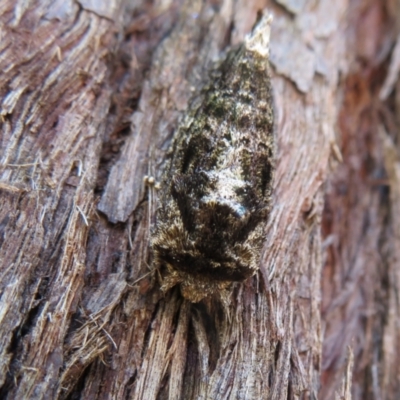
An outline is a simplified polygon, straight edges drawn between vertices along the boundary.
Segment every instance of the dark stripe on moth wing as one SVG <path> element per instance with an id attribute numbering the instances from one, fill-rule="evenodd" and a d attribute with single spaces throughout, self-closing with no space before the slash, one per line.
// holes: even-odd
<path id="1" fill-rule="evenodd" d="M 180 255 L 179 257 L 173 255 L 168 252 L 164 252 L 159 250 L 164 260 L 178 270 L 195 275 L 212 278 L 212 280 L 223 281 L 240 281 L 244 280 L 253 274 L 253 271 L 249 271 L 248 265 L 244 265 L 232 259 L 222 258 L 220 259 L 221 267 L 212 267 L 210 264 L 210 259 L 208 255 L 206 257 L 198 256 L 195 257 L 189 254 Z M 218 263 L 217 259 L 214 263 Z M 232 267 L 228 267 L 230 263 Z"/>

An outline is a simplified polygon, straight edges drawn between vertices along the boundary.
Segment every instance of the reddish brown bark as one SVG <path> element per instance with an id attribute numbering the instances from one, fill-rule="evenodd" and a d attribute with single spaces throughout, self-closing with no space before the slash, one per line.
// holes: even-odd
<path id="1" fill-rule="evenodd" d="M 185 0 L 165 2 L 74 2 L 42 1 L 35 4 L 5 0 L 0 6 L 0 107 L 1 119 L 0 149 L 0 393 L 2 398 L 163 399 L 278 399 L 297 398 L 396 399 L 400 389 L 398 365 L 399 264 L 400 214 L 397 81 L 400 63 L 397 22 L 400 11 L 393 0 L 312 1 L 302 4 L 289 0 L 215 1 Z M 236 285 L 226 306 L 210 299 L 191 305 L 174 288 L 163 297 L 149 251 L 149 236 L 155 213 L 154 193 L 143 185 L 144 174 L 159 177 L 173 131 L 192 94 L 201 85 L 212 63 L 226 47 L 240 42 L 255 22 L 258 11 L 267 7 L 274 15 L 271 42 L 271 60 L 276 106 L 277 166 L 272 210 L 268 225 L 260 274 L 241 285 Z"/>

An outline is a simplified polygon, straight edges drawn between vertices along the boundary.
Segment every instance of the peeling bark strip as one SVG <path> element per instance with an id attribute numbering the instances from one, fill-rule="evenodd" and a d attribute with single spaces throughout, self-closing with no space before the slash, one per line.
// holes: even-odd
<path id="1" fill-rule="evenodd" d="M 259 268 L 260 254 L 264 239 L 264 230 L 270 209 L 273 173 L 274 168 L 273 103 L 268 57 L 271 16 L 265 14 L 241 46 L 228 52 L 226 57 L 214 71 L 199 96 L 192 102 L 175 134 L 170 157 L 161 185 L 156 227 L 152 240 L 156 268 L 167 266 L 168 270 L 162 288 L 165 292 L 178 283 L 184 297 L 193 302 L 198 302 L 205 297 L 215 295 L 226 298 L 225 290 L 234 282 L 241 282 L 254 275 Z"/>
<path id="2" fill-rule="evenodd" d="M 101 144 L 103 140 L 111 93 L 107 84 L 109 71 L 105 61 L 115 43 L 114 33 L 121 8 L 118 1 L 110 1 L 113 12 L 109 19 L 102 18 L 93 11 L 85 11 L 76 2 L 54 3 L 50 1 L 28 2 L 2 1 L 0 7 L 0 72 L 0 102 L 1 126 L 0 149 L 0 224 L 1 228 L 0 267 L 1 284 L 0 331 L 0 398 L 29 399 L 55 398 L 64 364 L 64 344 L 70 328 L 73 315 L 78 311 L 85 282 L 87 245 L 90 228 L 95 217 L 94 194 Z"/>

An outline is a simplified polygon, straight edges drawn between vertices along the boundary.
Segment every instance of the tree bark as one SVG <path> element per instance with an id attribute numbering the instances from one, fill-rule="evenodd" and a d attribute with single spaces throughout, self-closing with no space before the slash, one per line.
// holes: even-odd
<path id="1" fill-rule="evenodd" d="M 35 3 L 4 0 L 0 6 L 0 111 L 1 115 L 0 158 L 0 397 L 7 399 L 315 399 L 396 399 L 400 391 L 397 322 L 399 315 L 400 181 L 397 107 L 398 74 L 400 69 L 399 8 L 393 0 L 312 1 L 222 0 L 121 1 L 42 1 Z M 270 48 L 275 104 L 277 158 L 271 215 L 268 220 L 260 273 L 242 284 L 235 284 L 225 305 L 211 297 L 195 305 L 182 298 L 177 288 L 161 293 L 159 274 L 151 265 L 150 233 L 155 220 L 157 190 L 144 186 L 144 175 L 152 175 L 159 181 L 173 133 L 193 94 L 203 85 L 213 64 L 229 46 L 241 43 L 264 8 L 274 15 Z"/>

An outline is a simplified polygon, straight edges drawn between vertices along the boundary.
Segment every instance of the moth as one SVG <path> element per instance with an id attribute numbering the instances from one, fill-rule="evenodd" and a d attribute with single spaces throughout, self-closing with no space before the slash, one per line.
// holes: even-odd
<path id="1" fill-rule="evenodd" d="M 270 210 L 274 163 L 274 121 L 273 102 L 268 55 L 271 16 L 265 14 L 240 46 L 232 49 L 213 71 L 198 97 L 191 103 L 174 135 L 171 151 L 162 177 L 156 226 L 152 235 L 152 246 L 155 265 L 164 268 L 162 290 L 166 291 L 179 284 L 182 295 L 191 302 L 198 302 L 206 297 L 226 290 L 234 282 L 241 282 L 254 275 L 259 268 L 265 226 Z"/>

